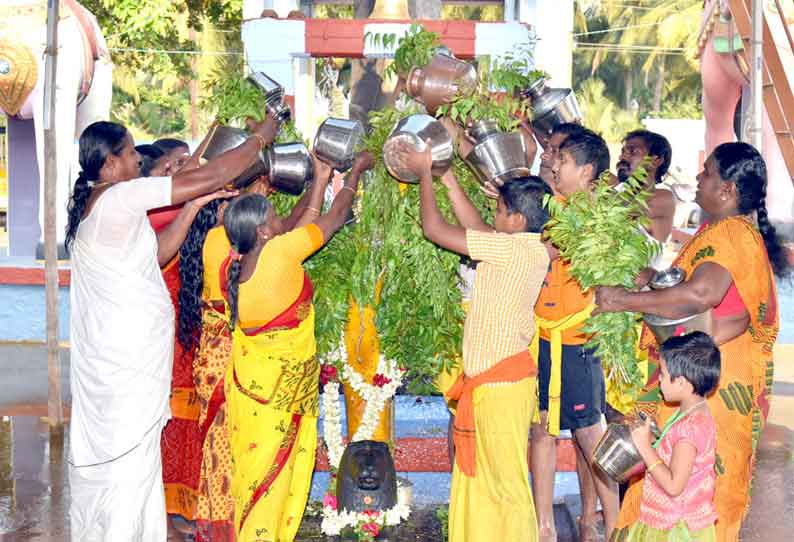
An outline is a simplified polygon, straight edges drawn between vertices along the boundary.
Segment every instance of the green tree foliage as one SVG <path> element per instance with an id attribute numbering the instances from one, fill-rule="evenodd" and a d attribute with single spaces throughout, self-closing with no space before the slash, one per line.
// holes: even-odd
<path id="1" fill-rule="evenodd" d="M 108 42 L 114 64 L 114 94 L 112 112 L 113 119 L 125 123 L 137 138 L 147 140 L 169 135 L 185 137 L 189 134 L 190 104 L 189 82 L 195 78 L 200 81 L 226 57 L 214 53 L 239 53 L 242 49 L 239 36 L 242 14 L 242 0 L 181 0 L 164 2 L 160 0 L 83 0 L 82 4 L 95 14 Z M 200 118 L 200 125 L 207 125 L 208 119 Z M 211 54 L 191 54 L 203 50 Z"/>
<path id="2" fill-rule="evenodd" d="M 579 44 L 574 53 L 574 80 L 577 88 L 590 78 L 595 77 L 605 82 L 605 96 L 623 108 L 636 110 L 640 116 L 669 116 L 687 115 L 691 118 L 701 117 L 700 101 L 701 85 L 695 53 L 702 6 L 700 0 L 578 0 L 573 39 Z M 668 104 L 671 98 L 678 104 L 674 107 Z"/>

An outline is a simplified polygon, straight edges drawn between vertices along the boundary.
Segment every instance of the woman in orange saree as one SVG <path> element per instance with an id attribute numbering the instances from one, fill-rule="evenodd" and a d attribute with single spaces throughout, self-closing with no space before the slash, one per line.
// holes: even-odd
<path id="1" fill-rule="evenodd" d="M 632 311 L 655 314 L 669 318 L 681 318 L 713 309 L 713 337 L 720 347 L 722 358 L 722 373 L 717 392 L 708 398 L 708 405 L 717 426 L 717 479 L 715 503 L 719 517 L 716 525 L 718 542 L 738 541 L 739 531 L 750 501 L 749 493 L 756 445 L 767 416 L 773 371 L 772 349 L 778 333 L 779 321 L 775 276 L 785 276 L 791 271 L 773 227 L 769 224 L 765 205 L 766 169 L 760 154 L 750 145 L 743 143 L 727 143 L 717 147 L 704 165 L 704 171 L 699 174 L 696 200 L 709 216 L 709 221 L 682 250 L 675 263 L 687 273 L 687 281 L 669 289 L 647 292 L 631 292 L 616 288 L 599 288 L 595 297 L 600 311 Z M 625 497 L 613 541 L 626 542 L 629 528 L 638 519 L 642 482 L 632 484 Z M 664 423 L 674 410 L 660 401 L 657 373 L 649 382 L 639 408 L 657 414 L 658 423 Z M 641 340 L 654 359 L 659 347 L 646 327 Z"/>
<path id="2" fill-rule="evenodd" d="M 315 357 L 313 288 L 302 266 L 303 261 L 325 244 L 344 223 L 350 211 L 361 173 L 372 166 L 372 157 L 365 153 L 359 155 L 348 178 L 326 214 L 318 215 L 324 189 L 330 177 L 331 168 L 315 160 L 315 183 L 322 185 L 306 210 L 317 217 L 314 222 L 281 234 L 284 229 L 266 197 L 256 193 L 240 196 L 229 205 L 224 214 L 224 228 L 231 244 L 229 256 L 221 267 L 221 276 L 232 332 L 232 353 L 224 381 L 232 465 L 231 492 L 234 499 L 234 525 L 238 541 L 293 541 L 304 513 L 315 462 L 319 392 L 319 364 Z"/>

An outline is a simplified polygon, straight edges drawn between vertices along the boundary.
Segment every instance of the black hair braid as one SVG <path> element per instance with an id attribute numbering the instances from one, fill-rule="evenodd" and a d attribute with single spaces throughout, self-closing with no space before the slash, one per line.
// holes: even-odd
<path id="1" fill-rule="evenodd" d="M 756 217 L 759 231 L 764 241 L 767 251 L 768 256 L 774 272 L 779 277 L 786 277 L 791 271 L 787 256 L 779 239 L 775 228 L 769 220 L 768 213 L 765 202 L 766 196 L 766 186 L 761 186 L 761 193 L 758 204 L 756 208 Z"/>
<path id="2" fill-rule="evenodd" d="M 74 185 L 73 191 L 67 207 L 68 219 L 66 230 L 65 243 L 65 247 L 68 253 L 71 248 L 84 212 L 87 206 L 92 190 L 84 173 L 81 171 Z"/>
<path id="3" fill-rule="evenodd" d="M 248 254 L 255 248 L 257 241 L 257 227 L 266 224 L 271 208 L 269 200 L 262 195 L 249 193 L 238 197 L 231 201 L 224 214 L 224 228 L 233 250 L 240 255 Z M 234 329 L 238 316 L 238 300 L 241 265 L 240 261 L 233 259 L 229 268 L 227 276 L 227 290 L 230 309 L 230 328 Z"/>
<path id="4" fill-rule="evenodd" d="M 227 276 L 227 287 L 228 299 L 230 310 L 230 328 L 233 330 L 236 324 L 238 316 L 239 277 L 241 273 L 242 265 L 240 261 L 236 260 L 232 260 L 228 269 Z"/>
<path id="5" fill-rule="evenodd" d="M 180 288 L 178 293 L 179 311 L 179 319 L 177 329 L 177 337 L 180 343 L 187 352 L 193 352 L 198 345 L 200 335 L 202 316 L 202 300 L 204 271 L 203 264 L 203 248 L 207 234 L 217 223 L 217 212 L 223 200 L 216 199 L 208 203 L 200 209 L 189 230 L 183 243 L 180 248 L 179 257 Z"/>
<path id="6" fill-rule="evenodd" d="M 721 178 L 725 181 L 734 182 L 738 197 L 738 212 L 744 215 L 748 215 L 755 211 L 759 232 L 763 239 L 771 265 L 775 274 L 779 277 L 788 277 L 791 272 L 791 267 L 787 260 L 785 252 L 774 227 L 769 220 L 766 204 L 767 171 L 765 162 L 758 151 L 749 144 L 742 142 L 723 143 L 714 149 L 713 154 Z"/>
<path id="7" fill-rule="evenodd" d="M 117 123 L 102 121 L 98 121 L 86 127 L 79 138 L 79 162 L 81 171 L 76 181 L 67 207 L 68 217 L 65 240 L 65 248 L 69 252 L 77 233 L 78 229 L 92 192 L 89 182 L 99 180 L 101 171 L 107 158 L 111 154 L 118 156 L 124 148 L 127 141 L 127 131 L 125 127 Z"/>

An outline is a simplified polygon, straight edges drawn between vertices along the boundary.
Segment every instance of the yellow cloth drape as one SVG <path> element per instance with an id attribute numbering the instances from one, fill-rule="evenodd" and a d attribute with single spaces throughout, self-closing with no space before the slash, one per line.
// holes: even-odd
<path id="1" fill-rule="evenodd" d="M 582 310 L 556 321 L 551 321 L 535 316 L 536 330 L 530 348 L 530 352 L 534 360 L 539 360 L 539 332 L 541 328 L 546 330 L 550 333 L 551 359 L 551 369 L 548 394 L 549 400 L 546 431 L 553 436 L 559 435 L 560 429 L 561 368 L 562 362 L 562 333 L 567 330 L 579 325 L 588 319 L 595 307 L 594 303 Z M 532 422 L 537 423 L 541 420 L 537 408 Z"/>
<path id="2" fill-rule="evenodd" d="M 538 536 L 534 503 L 528 479 L 528 439 L 529 425 L 537 406 L 537 378 L 531 377 L 513 384 L 477 387 L 473 394 L 476 435 L 476 474 L 473 478 L 462 474 L 456 463 L 453 470 L 449 516 L 449 542 L 490 542 L 494 541 L 537 542 Z"/>
<path id="3" fill-rule="evenodd" d="M 295 328 L 267 331 L 250 337 L 236 327 L 232 335 L 232 362 L 227 370 L 225 381 L 230 442 L 233 460 L 231 489 L 235 502 L 234 520 L 238 541 L 263 540 L 285 542 L 294 540 L 305 509 L 315 462 L 319 392 L 319 365 L 315 357 L 314 310 L 311 305 L 308 316 Z"/>

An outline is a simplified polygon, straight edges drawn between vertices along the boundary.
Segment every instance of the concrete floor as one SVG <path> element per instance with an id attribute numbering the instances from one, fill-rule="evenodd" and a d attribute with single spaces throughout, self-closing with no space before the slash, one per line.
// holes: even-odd
<path id="1" fill-rule="evenodd" d="M 9 380 L 4 381 L 5 392 L 0 396 L 0 541 L 62 542 L 69 539 L 68 518 L 69 493 L 67 471 L 63 453 L 65 440 L 63 434 L 51 433 L 42 415 L 42 403 L 23 405 L 18 394 L 5 393 Z M 742 542 L 786 542 L 794 539 L 794 345 L 778 347 L 774 393 L 769 423 L 760 444 L 752 504 L 741 538 Z M 171 525 L 168 542 L 190 540 Z M 14 395 L 14 406 L 2 400 Z M 576 496 L 570 496 L 571 507 L 576 508 Z"/>

